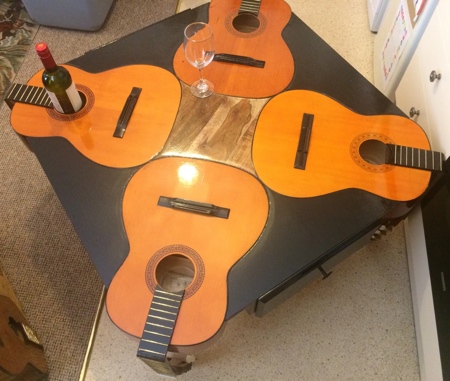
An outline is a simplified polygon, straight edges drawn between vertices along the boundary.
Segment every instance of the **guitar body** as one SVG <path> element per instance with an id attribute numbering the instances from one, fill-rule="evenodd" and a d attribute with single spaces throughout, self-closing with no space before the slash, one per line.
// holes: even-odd
<path id="1" fill-rule="evenodd" d="M 253 32 L 240 32 L 232 24 L 237 15 L 241 4 L 241 0 L 212 0 L 209 7 L 209 24 L 213 29 L 215 44 L 215 52 L 239 55 L 265 61 L 264 69 L 235 64 L 213 61 L 203 69 L 204 77 L 214 84 L 215 92 L 221 94 L 240 97 L 261 98 L 272 96 L 284 90 L 291 82 L 294 72 L 294 61 L 291 53 L 281 34 L 291 17 L 291 11 L 289 5 L 283 0 L 261 0 L 258 18 L 261 25 Z M 185 58 L 182 45 L 175 54 L 173 64 L 176 75 L 189 86 L 199 78 L 199 72 Z"/>
<path id="2" fill-rule="evenodd" d="M 21 103 L 15 103 L 11 115 L 11 125 L 18 134 L 29 137 L 62 137 L 68 140 L 78 151 L 89 159 L 101 165 L 120 168 L 136 166 L 147 162 L 161 150 L 169 135 L 176 117 L 181 97 L 181 87 L 176 77 L 166 70 L 155 66 L 143 65 L 132 65 L 118 68 L 96 74 L 88 73 L 75 67 L 67 66 L 78 89 L 86 99 L 85 106 L 75 114 L 61 114 L 52 109 Z M 134 109 L 123 138 L 113 137 L 122 110 L 133 87 L 141 87 L 142 91 Z M 33 76 L 27 84 L 42 87 L 42 70 Z"/>
<path id="3" fill-rule="evenodd" d="M 416 123 L 404 117 L 389 115 L 366 116 L 355 113 L 330 98 L 315 92 L 303 90 L 295 90 L 278 95 L 268 102 L 262 111 L 256 127 L 252 149 L 252 156 L 256 171 L 262 182 L 275 191 L 290 197 L 315 197 L 348 188 L 358 188 L 392 200 L 405 201 L 417 198 L 426 190 L 431 174 L 427 171 L 379 163 L 375 152 L 363 152 L 365 141 L 377 141 L 428 150 L 430 146 L 425 133 Z M 305 169 L 298 169 L 294 167 L 304 113 L 314 115 Z"/>
<path id="4" fill-rule="evenodd" d="M 256 242 L 265 226 L 268 214 L 268 199 L 264 187 L 254 176 L 237 168 L 209 161 L 176 157 L 167 157 L 152 161 L 140 169 L 130 181 L 125 191 L 123 206 L 124 224 L 130 244 L 129 255 L 111 282 L 106 299 L 107 311 L 111 319 L 119 328 L 138 338 L 142 335 L 151 302 L 158 284 L 168 291 L 175 292 L 180 288 L 185 290 L 170 344 L 175 347 L 196 345 L 208 341 L 218 332 L 224 321 L 227 304 L 227 274 L 230 269 Z M 229 210 L 229 216 L 225 218 L 159 205 L 160 196 L 211 204 Z"/>

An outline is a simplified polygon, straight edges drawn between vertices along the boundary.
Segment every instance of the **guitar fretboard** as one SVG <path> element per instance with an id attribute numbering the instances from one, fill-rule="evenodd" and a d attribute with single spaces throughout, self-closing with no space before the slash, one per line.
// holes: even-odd
<path id="1" fill-rule="evenodd" d="M 184 290 L 177 292 L 167 292 L 157 284 L 138 349 L 137 356 L 158 373 L 164 375 L 173 375 L 177 374 L 174 369 L 170 366 L 166 357 L 184 293 Z"/>
<path id="2" fill-rule="evenodd" d="M 239 11 L 239 13 L 249 13 L 253 14 L 257 16 L 259 13 L 260 6 L 261 2 L 261 0 L 242 0 L 241 5 Z"/>
<path id="3" fill-rule="evenodd" d="M 5 100 L 10 107 L 16 102 L 25 103 L 49 108 L 53 107 L 51 100 L 44 88 L 42 87 L 33 86 L 20 84 L 14 84 L 6 96 Z"/>
<path id="4" fill-rule="evenodd" d="M 403 146 L 391 144 L 386 144 L 387 148 L 386 153 L 386 164 L 389 164 L 406 167 L 434 171 L 443 171 L 443 164 L 445 160 L 444 154 L 439 152 Z"/>

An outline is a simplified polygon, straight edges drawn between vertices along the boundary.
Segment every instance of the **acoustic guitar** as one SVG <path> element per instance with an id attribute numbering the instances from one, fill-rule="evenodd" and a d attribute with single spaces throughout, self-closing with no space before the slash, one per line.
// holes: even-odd
<path id="1" fill-rule="evenodd" d="M 291 52 L 282 37 L 282 31 L 289 21 L 291 16 L 290 6 L 283 0 L 212 0 L 209 6 L 209 24 L 214 32 L 216 59 L 204 68 L 204 76 L 214 84 L 215 92 L 221 94 L 240 97 L 261 98 L 272 96 L 284 90 L 291 82 L 294 72 L 294 62 Z M 182 45 L 174 56 L 173 66 L 176 74 L 183 82 L 190 85 L 199 78 L 198 69 L 194 68 L 185 58 Z M 238 56 L 245 59 L 234 61 L 232 56 L 231 60 L 217 61 L 221 56 L 226 59 L 230 55 Z M 263 66 L 249 66 L 248 61 L 262 61 Z"/>
<path id="2" fill-rule="evenodd" d="M 61 114 L 55 110 L 41 85 L 42 70 L 35 74 L 26 85 L 15 84 L 6 95 L 7 103 L 12 104 L 11 125 L 18 134 L 27 137 L 61 137 L 66 139 L 82 154 L 91 160 L 104 166 L 121 168 L 136 166 L 147 162 L 161 150 L 169 135 L 176 117 L 181 97 L 181 87 L 176 77 L 167 70 L 155 66 L 145 65 L 133 65 L 118 68 L 95 74 L 88 73 L 75 67 L 65 65 L 70 72 L 84 103 L 81 110 L 73 114 Z M 129 123 L 122 123 L 127 112 L 129 116 Z M 129 107 L 130 101 L 135 101 L 134 109 Z M 117 129 L 122 131 L 122 136 L 117 136 Z M 141 89 L 138 96 L 135 88 Z"/>
<path id="3" fill-rule="evenodd" d="M 122 330 L 141 339 L 138 355 L 163 356 L 169 346 L 187 351 L 192 346 L 208 343 L 219 332 L 224 322 L 227 304 L 227 275 L 230 269 L 257 241 L 266 224 L 269 209 L 268 198 L 264 187 L 254 176 L 240 169 L 215 162 L 199 159 L 176 157 L 164 157 L 152 161 L 141 168 L 131 179 L 125 190 L 123 205 L 123 216 L 125 228 L 130 244 L 130 253 L 112 280 L 106 297 L 106 307 L 111 320 Z"/>
<path id="4" fill-rule="evenodd" d="M 405 201 L 417 198 L 425 191 L 429 183 L 431 171 L 443 171 L 444 157 L 442 153 L 430 151 L 430 146 L 426 134 L 416 123 L 405 117 L 390 115 L 379 115 L 367 116 L 356 113 L 328 97 L 315 92 L 303 90 L 296 90 L 279 94 L 267 103 L 261 113 L 256 127 L 252 148 L 252 157 L 256 171 L 260 179 L 271 189 L 287 196 L 296 197 L 314 197 L 349 188 L 358 188 L 392 200 Z"/>
<path id="5" fill-rule="evenodd" d="M 5 380 L 15 379 L 26 380 L 37 380 L 43 379 L 45 375 L 48 375 L 48 368 L 46 363 L 42 346 L 25 320 L 23 314 L 10 298 L 0 294 L 0 379 Z"/>

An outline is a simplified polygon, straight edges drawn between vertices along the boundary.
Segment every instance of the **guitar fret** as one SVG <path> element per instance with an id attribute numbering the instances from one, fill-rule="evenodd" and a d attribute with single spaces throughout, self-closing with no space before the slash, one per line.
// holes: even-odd
<path id="1" fill-rule="evenodd" d="M 166 292 L 157 284 L 153 297 L 145 325 L 138 348 L 137 356 L 149 365 L 156 371 L 161 374 L 172 375 L 174 372 L 166 358 L 182 299 L 184 294 L 184 290 L 177 293 Z M 161 298 L 165 303 L 158 302 Z M 164 324 L 159 324 L 161 320 Z M 170 318 L 166 317 L 168 314 Z M 165 307 L 168 309 L 163 309 Z"/>
<path id="2" fill-rule="evenodd" d="M 167 335 L 159 332 L 146 330 L 144 328 L 144 332 L 147 333 L 154 335 L 157 335 L 166 337 L 170 337 L 170 335 Z"/>
<path id="3" fill-rule="evenodd" d="M 50 97 L 43 91 L 39 94 L 41 94 L 38 100 L 39 100 L 39 102 L 43 104 L 49 106 L 47 107 L 52 107 L 52 103 Z M 43 102 L 39 99 L 43 98 L 41 97 L 45 98 L 44 102 Z"/>
<path id="4" fill-rule="evenodd" d="M 148 322 L 146 322 L 146 325 L 150 325 L 158 327 L 165 329 L 172 329 L 172 327 L 168 326 L 166 326 L 159 324 Z"/>
<path id="5" fill-rule="evenodd" d="M 148 316 L 152 318 L 153 318 L 157 319 L 171 322 L 175 322 L 175 320 L 174 319 L 170 319 L 155 315 L 149 314 Z"/>
<path id="6" fill-rule="evenodd" d="M 34 88 L 33 90 L 33 88 L 28 88 L 26 91 L 27 95 L 24 101 L 25 103 L 29 103 L 30 94 L 31 96 L 33 93 Z M 33 99 L 33 96 L 32 97 Z"/>
<path id="7" fill-rule="evenodd" d="M 154 308 L 151 310 L 164 313 L 173 315 L 177 315 L 177 313 L 176 312 L 172 312 L 159 309 Z"/>
<path id="8" fill-rule="evenodd" d="M 21 84 L 14 84 L 5 99 L 7 101 L 24 103 L 39 106 L 50 108 L 53 107 L 51 100 L 44 88 L 40 87 Z"/>
<path id="9" fill-rule="evenodd" d="M 19 99 L 17 99 L 21 102 L 24 102 L 23 97 L 26 96 L 28 88 L 24 85 L 21 85 L 20 90 L 19 88 L 19 93 L 23 90 L 22 94 L 21 94 Z"/>
<path id="10" fill-rule="evenodd" d="M 145 342 L 154 344 L 163 346 L 167 346 L 165 345 L 167 344 L 159 342 L 152 340 L 142 338 L 141 340 Z"/>
<path id="11" fill-rule="evenodd" d="M 35 88 L 30 92 L 30 96 L 31 94 L 32 96 L 30 100 L 31 103 L 33 103 L 39 99 L 39 95 L 42 93 L 38 90 L 40 89 Z M 36 96 L 38 96 L 37 98 L 36 100 Z"/>
<path id="12" fill-rule="evenodd" d="M 19 85 L 17 84 L 13 84 L 13 86 L 12 86 L 10 91 L 6 96 L 6 98 L 8 98 L 12 97 L 13 92 L 15 92 L 16 88 Z"/>
<path id="13" fill-rule="evenodd" d="M 39 94 L 39 91 L 36 89 L 31 89 L 31 91 L 30 91 L 28 96 L 27 97 L 26 102 L 29 103 L 34 103 L 35 99 L 37 94 Z M 29 100 L 28 100 L 30 97 L 31 95 L 31 99 Z"/>
<path id="14" fill-rule="evenodd" d="M 439 152 L 417 148 L 398 145 L 387 144 L 389 149 L 387 150 L 388 154 L 386 161 L 386 163 L 400 166 L 413 168 L 434 171 L 443 171 L 443 163 L 445 158 L 443 154 Z"/>
<path id="15" fill-rule="evenodd" d="M 45 90 L 46 89 L 41 89 L 38 92 L 39 95 L 37 99 L 37 104 L 40 104 L 47 107 L 53 107 L 52 103 L 50 98 Z"/>
<path id="16" fill-rule="evenodd" d="M 157 302 L 155 300 L 154 304 L 157 305 L 165 307 L 173 308 L 175 309 L 178 307 L 171 305 L 168 304 Z"/>
<path id="17" fill-rule="evenodd" d="M 24 87 L 23 85 L 18 85 L 18 89 L 17 87 L 14 95 L 15 99 L 16 99 L 20 101 L 21 97 L 22 97 L 21 92 L 23 91 Z"/>
<path id="18" fill-rule="evenodd" d="M 259 10 L 259 6 L 255 5 L 250 5 L 252 4 L 246 5 L 242 4 L 241 8 L 242 10 L 246 10 L 250 12 L 260 11 Z"/>
<path id="19" fill-rule="evenodd" d="M 155 294 L 161 294 L 170 295 L 176 298 L 173 300 L 177 300 L 178 302 L 179 295 L 175 293 L 166 291 L 161 289 L 161 290 L 156 289 L 155 292 Z"/>
<path id="20" fill-rule="evenodd" d="M 426 168 L 429 169 L 430 169 L 430 165 L 432 161 L 432 155 L 431 151 L 428 151 L 427 154 L 427 164 Z"/>
<path id="21" fill-rule="evenodd" d="M 152 350 L 141 348 L 139 348 L 139 351 L 143 351 L 145 352 L 152 353 L 160 355 L 165 356 L 165 353 L 164 352 L 160 352 Z"/>
<path id="22" fill-rule="evenodd" d="M 439 170 L 442 171 L 443 171 L 443 165 L 444 159 L 443 161 L 444 157 L 438 152 L 435 152 L 435 154 L 438 154 L 436 155 L 441 156 L 442 160 L 439 160 Z"/>
<path id="23" fill-rule="evenodd" d="M 19 87 L 15 95 L 16 101 L 17 99 L 20 103 L 21 102 L 26 89 L 25 85 L 19 85 Z"/>
<path id="24" fill-rule="evenodd" d="M 257 15 L 258 15 L 260 7 L 261 0 L 242 0 L 241 5 L 239 11 L 239 13 L 251 13 Z"/>
<path id="25" fill-rule="evenodd" d="M 145 343 L 150 341 L 154 341 L 161 345 L 165 345 L 168 346 L 170 342 L 172 330 L 174 329 L 170 326 L 168 334 L 165 334 L 161 335 L 157 333 L 159 333 L 155 328 L 154 332 L 153 330 L 144 330 L 144 331 L 141 338 L 142 343 L 139 345 L 146 347 Z"/>
<path id="26" fill-rule="evenodd" d="M 176 301 L 176 299 L 174 299 L 166 297 L 160 296 L 155 294 L 154 297 L 160 299 L 171 301 Z"/>
<path id="27" fill-rule="evenodd" d="M 38 98 L 36 100 L 36 104 L 42 105 L 48 107 L 53 107 L 51 100 L 46 91 L 44 88 L 36 88 L 36 94 L 38 94 Z"/>

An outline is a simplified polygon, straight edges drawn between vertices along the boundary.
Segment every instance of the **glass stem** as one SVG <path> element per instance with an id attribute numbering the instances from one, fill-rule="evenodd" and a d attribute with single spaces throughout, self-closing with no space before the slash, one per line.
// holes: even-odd
<path id="1" fill-rule="evenodd" d="M 199 72 L 200 80 L 201 83 L 204 83 L 203 71 L 202 68 L 199 68 Z"/>
<path id="2" fill-rule="evenodd" d="M 208 84 L 205 81 L 203 76 L 203 72 L 202 68 L 199 68 L 199 72 L 200 80 L 197 86 L 197 89 L 202 93 L 207 91 L 209 87 L 208 88 Z"/>

